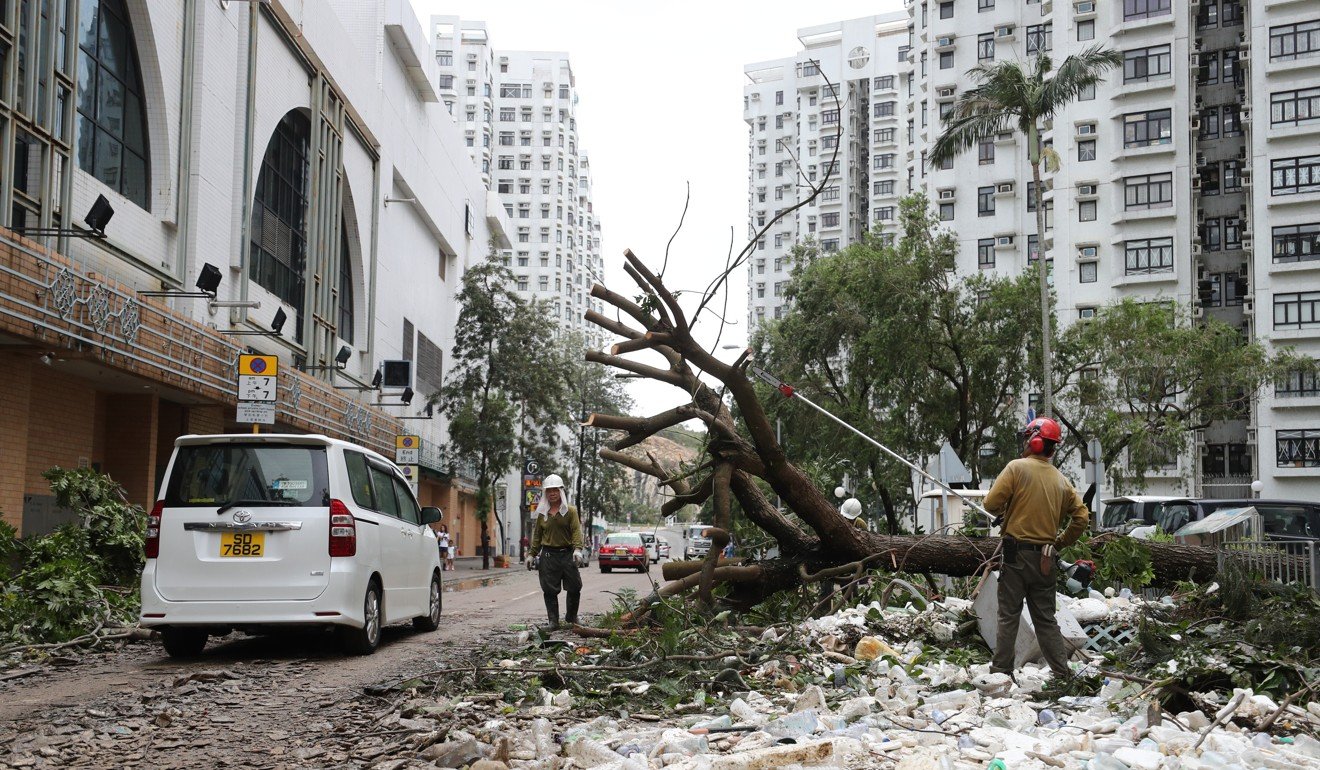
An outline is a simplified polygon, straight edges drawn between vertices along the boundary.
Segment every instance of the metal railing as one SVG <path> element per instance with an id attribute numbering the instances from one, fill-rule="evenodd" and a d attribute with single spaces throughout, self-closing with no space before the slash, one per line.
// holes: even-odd
<path id="1" fill-rule="evenodd" d="M 1284 583 L 1301 583 L 1320 593 L 1320 540 L 1282 536 L 1274 536 L 1266 541 L 1229 541 L 1221 544 L 1218 550 L 1218 566 L 1221 572 L 1229 561 L 1266 580 Z"/>

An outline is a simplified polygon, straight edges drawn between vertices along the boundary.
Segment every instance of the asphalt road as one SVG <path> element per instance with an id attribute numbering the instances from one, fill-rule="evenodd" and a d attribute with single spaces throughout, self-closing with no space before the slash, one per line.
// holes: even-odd
<path id="1" fill-rule="evenodd" d="M 109 652 L 64 656 L 25 675 L 0 681 L 0 765 L 24 766 L 21 758 L 43 756 L 55 765 L 92 767 L 151 765 L 158 768 L 208 766 L 222 755 L 230 764 L 272 766 L 272 752 L 315 765 L 354 760 L 350 740 L 358 721 L 336 705 L 371 685 L 445 668 L 465 659 L 472 648 L 494 642 L 513 644 L 519 625 L 545 623 L 544 606 L 536 574 L 515 563 L 511 568 L 482 571 L 470 560 L 457 571 L 447 573 L 441 627 L 433 633 L 416 633 L 408 623 L 387 627 L 377 653 L 362 657 L 344 656 L 327 633 L 300 633 L 252 637 L 237 634 L 211 641 L 199 660 L 172 661 L 157 641 L 131 643 Z M 582 621 L 591 624 L 593 615 L 607 611 L 624 588 L 645 596 L 660 573 L 600 572 L 595 561 L 583 570 Z M 664 533 L 681 556 L 681 533 Z M 333 753 L 333 745 L 344 746 L 342 759 Z"/>

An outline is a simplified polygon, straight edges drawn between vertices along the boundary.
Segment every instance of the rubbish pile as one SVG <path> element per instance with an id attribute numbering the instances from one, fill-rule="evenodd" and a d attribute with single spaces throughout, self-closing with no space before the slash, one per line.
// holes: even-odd
<path id="1" fill-rule="evenodd" d="M 1052 681 L 1044 668 L 1029 663 L 1012 678 L 988 672 L 988 653 L 976 638 L 972 601 L 950 598 L 920 606 L 887 607 L 873 601 L 818 618 L 763 629 L 712 625 L 684 632 L 671 623 L 642 635 L 617 632 L 608 639 L 562 640 L 524 630 L 517 654 L 432 681 L 408 681 L 399 725 L 413 730 L 418 759 L 444 767 L 570 768 L 724 770 L 778 767 L 894 768 L 898 770 L 1055 770 L 1241 770 L 1320 767 L 1320 687 L 1283 701 L 1242 686 L 1187 692 L 1164 663 L 1164 679 L 1118 671 L 1115 657 L 1075 663 L 1071 682 Z M 1174 602 L 1100 596 L 1074 602 L 1074 610 L 1092 620 L 1101 610 L 1139 624 L 1154 624 L 1148 613 L 1171 610 Z M 463 697 L 476 689 L 504 693 L 496 699 Z"/>

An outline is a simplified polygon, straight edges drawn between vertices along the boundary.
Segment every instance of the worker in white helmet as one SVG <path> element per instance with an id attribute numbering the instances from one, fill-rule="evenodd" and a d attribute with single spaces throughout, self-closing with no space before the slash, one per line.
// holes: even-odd
<path id="1" fill-rule="evenodd" d="M 562 589 L 566 591 L 565 621 L 570 625 L 577 624 L 582 582 L 573 554 L 583 545 L 582 530 L 577 509 L 568 502 L 562 478 L 555 473 L 544 478 L 541 498 L 535 510 L 535 521 L 528 555 L 536 559 L 550 630 L 557 630 L 559 626 L 558 592 Z"/>
<path id="2" fill-rule="evenodd" d="M 869 530 L 869 523 L 861 516 L 863 509 L 862 503 L 856 498 L 850 497 L 842 503 L 840 510 L 841 515 L 846 519 L 850 521 L 854 527 L 865 530 Z"/>

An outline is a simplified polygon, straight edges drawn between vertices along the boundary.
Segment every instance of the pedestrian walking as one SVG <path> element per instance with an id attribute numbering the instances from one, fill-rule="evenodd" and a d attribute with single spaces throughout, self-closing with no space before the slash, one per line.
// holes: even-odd
<path id="1" fill-rule="evenodd" d="M 520 539 L 519 544 L 520 562 L 525 562 L 528 548 L 530 544 L 529 538 L 524 534 Z"/>
<path id="2" fill-rule="evenodd" d="M 438 534 L 438 544 L 439 554 L 442 566 L 442 570 L 447 570 L 451 568 L 447 565 L 450 558 L 450 537 L 447 525 L 441 525 Z"/>
<path id="3" fill-rule="evenodd" d="M 542 487 L 543 493 L 535 511 L 535 520 L 529 551 L 531 557 L 538 560 L 538 571 L 550 630 L 558 630 L 559 624 L 558 594 L 562 588 L 566 593 L 565 621 L 570 625 L 577 623 L 582 580 L 574 559 L 574 553 L 584 543 L 577 509 L 569 503 L 561 476 L 550 474 L 544 480 Z"/>
<path id="4" fill-rule="evenodd" d="M 998 624 L 991 672 L 1014 674 L 1016 643 L 1024 599 L 1031 616 L 1040 648 L 1055 677 L 1071 676 L 1067 663 L 1070 655 L 1055 618 L 1056 586 L 1055 563 L 1058 550 L 1076 543 L 1089 523 L 1089 511 L 1068 479 L 1050 461 L 1062 437 L 1059 423 L 1046 417 L 1033 420 L 1020 435 L 1025 443 L 1023 456 L 1010 462 L 998 476 L 984 500 L 984 508 L 1002 519 L 1001 527 L 1003 552 L 998 582 Z M 1058 527 L 1066 519 L 1069 525 L 1060 536 Z"/>

